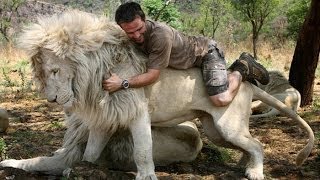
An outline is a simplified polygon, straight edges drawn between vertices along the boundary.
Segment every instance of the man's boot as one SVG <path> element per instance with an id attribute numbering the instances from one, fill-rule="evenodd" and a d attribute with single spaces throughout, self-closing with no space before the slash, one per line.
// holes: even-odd
<path id="1" fill-rule="evenodd" d="M 256 80 L 263 85 L 265 85 L 269 83 L 269 79 L 270 80 L 268 71 L 260 64 L 256 61 L 254 59 L 249 53 L 244 52 L 240 55 L 239 59 L 234 62 L 229 68 L 232 71 L 239 71 L 242 76 L 243 81 L 248 81 L 254 84 L 254 80 Z"/>

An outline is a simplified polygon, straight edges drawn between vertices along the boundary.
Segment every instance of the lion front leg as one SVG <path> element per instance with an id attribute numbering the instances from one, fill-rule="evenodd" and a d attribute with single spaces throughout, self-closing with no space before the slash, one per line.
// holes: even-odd
<path id="1" fill-rule="evenodd" d="M 152 146 L 151 125 L 150 118 L 148 112 L 142 112 L 140 116 L 135 119 L 131 122 L 129 127 L 132 134 L 134 145 L 134 157 L 135 163 L 137 167 L 137 173 L 136 180 L 146 180 L 144 179 L 156 180 L 157 178 L 155 174 L 155 168 L 153 160 L 152 151 Z"/>
<path id="2" fill-rule="evenodd" d="M 99 129 L 91 129 L 89 133 L 89 137 L 87 143 L 83 157 L 82 161 L 87 161 L 93 163 L 100 157 L 100 155 L 107 143 L 110 138 L 111 134 L 109 137 L 108 133 Z"/>

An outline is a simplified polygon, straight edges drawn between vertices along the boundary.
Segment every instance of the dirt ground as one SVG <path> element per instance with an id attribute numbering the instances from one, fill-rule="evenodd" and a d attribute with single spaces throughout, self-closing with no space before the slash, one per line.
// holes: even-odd
<path id="1" fill-rule="evenodd" d="M 56 150 L 61 146 L 65 130 L 63 122 L 64 116 L 59 107 L 40 98 L 33 92 L 29 93 L 17 92 L 3 95 L 0 100 L 0 107 L 8 110 L 10 117 L 10 126 L 6 133 L 0 135 L 5 141 L 6 147 L 5 151 L 1 155 L 1 159 L 10 158 L 18 159 L 29 158 L 44 155 L 50 156 Z M 252 135 L 261 141 L 264 147 L 265 158 L 264 161 L 264 171 L 266 179 L 320 179 L 320 144 L 319 140 L 320 132 L 320 109 L 314 110 L 314 108 L 308 107 L 299 110 L 299 114 L 307 121 L 314 131 L 316 136 L 316 140 L 314 148 L 311 154 L 301 168 L 294 165 L 296 155 L 306 143 L 307 139 L 306 133 L 297 126 L 297 124 L 290 119 L 283 117 L 277 117 L 269 119 L 261 119 L 250 122 L 251 131 Z M 237 167 L 236 164 L 240 154 L 236 151 L 217 147 L 212 144 L 203 136 L 204 146 L 196 160 L 190 163 L 178 163 L 163 167 L 156 167 L 156 174 L 160 180 L 201 179 L 207 180 L 216 179 L 245 179 L 244 173 L 244 169 Z M 109 170 L 87 163 L 79 163 L 74 167 L 69 179 L 134 179 L 134 172 L 122 172 Z M 66 179 L 68 178 L 62 177 L 28 173 L 21 170 L 10 168 L 0 168 L 0 179 Z M 316 81 L 315 96 L 320 97 L 320 82 Z M 201 131 L 200 123 L 199 127 Z"/>

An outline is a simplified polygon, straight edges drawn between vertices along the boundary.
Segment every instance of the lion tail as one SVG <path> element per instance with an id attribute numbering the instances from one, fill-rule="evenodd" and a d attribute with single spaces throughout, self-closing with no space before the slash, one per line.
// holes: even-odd
<path id="1" fill-rule="evenodd" d="M 291 118 L 299 123 L 299 125 L 305 129 L 306 129 L 309 139 L 307 145 L 299 152 L 297 156 L 296 161 L 297 166 L 301 166 L 311 152 L 314 145 L 315 140 L 313 131 L 309 125 L 297 114 L 295 112 L 280 101 L 267 93 L 259 88 L 255 86 L 251 86 L 253 87 L 253 92 L 254 98 L 256 98 L 269 105 L 270 106 L 275 108 L 281 112 L 288 117 Z"/>

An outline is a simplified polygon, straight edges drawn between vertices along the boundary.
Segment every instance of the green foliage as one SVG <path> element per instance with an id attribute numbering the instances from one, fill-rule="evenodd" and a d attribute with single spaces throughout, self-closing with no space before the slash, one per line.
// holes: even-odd
<path id="1" fill-rule="evenodd" d="M 26 84 L 26 78 L 27 70 L 29 63 L 27 60 L 23 60 L 19 61 L 16 65 L 15 68 L 17 71 L 20 78 L 21 83 L 20 86 L 22 89 L 23 91 L 25 88 L 30 88 L 31 84 L 32 83 Z M 28 87 L 27 86 L 28 84 Z"/>
<path id="2" fill-rule="evenodd" d="M 95 4 L 93 0 L 83 0 L 79 2 L 78 0 L 69 0 L 71 1 L 67 1 L 66 0 L 65 5 L 75 9 L 79 9 L 83 11 L 89 11 L 94 9 Z"/>
<path id="3" fill-rule="evenodd" d="M 8 43 L 10 40 L 9 34 L 9 30 L 11 27 L 13 18 L 17 13 L 18 8 L 21 4 L 25 2 L 25 0 L 1 0 L 0 7 L 0 34 Z"/>
<path id="4" fill-rule="evenodd" d="M 7 146 L 4 139 L 2 138 L 0 138 L 0 148 L 1 160 L 7 159 L 7 155 L 6 150 L 7 152 Z"/>
<path id="5" fill-rule="evenodd" d="M 315 98 L 312 103 L 313 111 L 315 111 L 320 110 L 320 98 Z"/>
<path id="6" fill-rule="evenodd" d="M 49 129 L 54 130 L 60 130 L 64 128 L 64 126 L 63 122 L 56 121 L 52 121 L 50 125 L 49 124 Z"/>
<path id="7" fill-rule="evenodd" d="M 144 11 L 150 18 L 156 21 L 158 21 L 158 20 L 166 23 L 173 27 L 178 29 L 181 28 L 181 23 L 179 20 L 180 14 L 177 8 L 174 3 L 173 3 L 169 0 L 143 0 L 141 4 Z"/>
<path id="8" fill-rule="evenodd" d="M 187 34 L 191 35 L 195 34 L 199 34 L 198 33 L 196 22 L 197 22 L 195 15 L 188 13 L 182 12 L 181 15 L 181 26 L 180 30 L 186 33 Z"/>
<path id="9" fill-rule="evenodd" d="M 226 11 L 225 11 L 227 3 L 225 1 L 221 0 L 202 0 L 199 9 L 200 13 L 200 17 L 198 18 L 197 19 L 197 27 L 198 27 L 200 31 L 199 32 L 204 36 L 214 37 L 215 33 L 223 18 L 226 17 Z"/>
<path id="10" fill-rule="evenodd" d="M 266 17 L 268 17 L 272 11 L 273 10 L 276 8 L 279 3 L 279 0 L 267 0 L 269 1 L 263 0 L 231 0 L 232 4 L 235 9 L 239 11 L 240 18 L 241 17 L 242 17 L 244 21 L 255 22 L 257 22 L 264 21 Z"/>
<path id="11" fill-rule="evenodd" d="M 279 0 L 231 0 L 233 7 L 239 12 L 239 16 L 246 22 L 250 22 L 252 27 L 252 33 L 253 47 L 254 57 L 257 58 L 257 49 L 256 45 L 259 38 L 260 32 L 263 26 L 266 22 L 271 13 L 273 12 L 278 5 L 279 4 Z"/>
<path id="12" fill-rule="evenodd" d="M 231 160 L 232 155 L 232 151 L 231 151 L 228 149 L 221 147 L 219 147 L 211 143 L 206 146 L 203 147 L 208 149 L 211 155 L 207 157 L 207 161 L 212 162 L 223 162 Z"/>
<path id="13" fill-rule="evenodd" d="M 232 12 L 234 11 L 233 7 L 231 6 L 230 1 L 218 0 L 201 0 L 194 3 L 192 11 L 182 11 L 181 14 L 182 29 L 186 34 L 193 35 L 200 35 L 214 38 L 220 42 L 225 42 L 232 41 L 233 37 L 232 35 L 236 27 L 238 27 L 238 22 L 234 20 Z M 185 6 L 183 3 L 179 6 Z"/>
<path id="14" fill-rule="evenodd" d="M 20 60 L 22 61 L 18 61 L 15 65 L 11 66 L 1 63 L 1 72 L 0 76 L 1 78 L 0 85 L 6 87 L 10 87 L 12 92 L 14 89 L 12 88 L 17 87 L 18 87 L 18 90 L 23 92 L 26 90 L 30 90 L 32 85 L 32 80 L 30 79 L 28 79 L 27 74 L 30 73 L 30 69 L 29 62 L 26 60 Z M 16 73 L 17 74 L 19 78 L 13 78 L 15 77 L 11 75 Z"/>
<path id="15" fill-rule="evenodd" d="M 6 68 L 2 67 L 2 71 L 3 79 L 4 81 L 0 83 L 4 86 L 7 87 L 11 87 L 11 90 L 13 90 L 12 87 L 16 86 L 17 83 L 15 81 L 11 80 L 11 79 L 8 74 L 9 74 L 9 70 Z"/>
<path id="16" fill-rule="evenodd" d="M 292 1 L 290 4 L 286 16 L 287 14 L 288 22 L 288 37 L 295 39 L 298 37 L 298 34 L 306 16 L 311 2 L 311 0 L 300 0 L 298 1 Z"/>
<path id="17" fill-rule="evenodd" d="M 120 4 L 119 4 L 118 0 L 109 0 L 105 2 L 105 6 L 103 14 L 108 17 L 111 19 L 109 20 L 114 20 L 115 12 L 117 8 Z"/>

